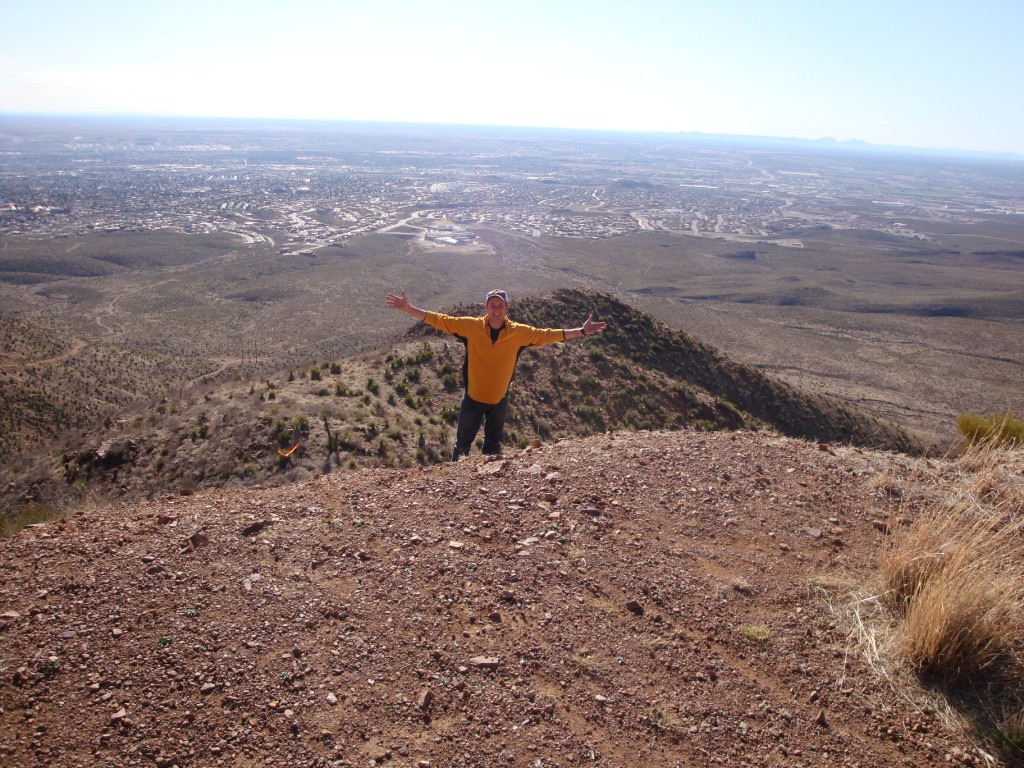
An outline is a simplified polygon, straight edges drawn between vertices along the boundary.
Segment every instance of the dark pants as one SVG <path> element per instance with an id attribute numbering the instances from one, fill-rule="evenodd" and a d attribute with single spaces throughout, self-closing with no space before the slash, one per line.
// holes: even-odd
<path id="1" fill-rule="evenodd" d="M 468 453 L 483 421 L 484 435 L 483 454 L 499 454 L 508 407 L 508 398 L 507 394 L 498 404 L 484 404 L 471 399 L 468 394 L 463 397 L 460 409 L 457 430 L 456 443 L 452 456 L 453 461 Z"/>

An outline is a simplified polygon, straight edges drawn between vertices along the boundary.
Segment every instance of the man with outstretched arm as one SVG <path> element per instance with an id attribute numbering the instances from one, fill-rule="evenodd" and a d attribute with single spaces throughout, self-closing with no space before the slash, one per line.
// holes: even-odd
<path id="1" fill-rule="evenodd" d="M 483 454 L 499 454 L 508 407 L 508 390 L 519 356 L 523 349 L 591 335 L 603 331 L 608 325 L 588 317 L 581 327 L 568 329 L 540 329 L 508 319 L 509 302 L 507 293 L 502 290 L 491 290 L 485 299 L 486 314 L 482 317 L 456 317 L 421 309 L 410 304 L 404 289 L 400 295 L 389 293 L 386 297 L 387 307 L 405 312 L 411 316 L 459 339 L 466 346 L 466 356 L 463 368 L 465 390 L 460 409 L 453 460 L 467 455 L 482 422 L 484 426 Z"/>

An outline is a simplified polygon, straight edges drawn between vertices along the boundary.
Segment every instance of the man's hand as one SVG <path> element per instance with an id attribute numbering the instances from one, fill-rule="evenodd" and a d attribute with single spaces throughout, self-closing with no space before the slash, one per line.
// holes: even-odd
<path id="1" fill-rule="evenodd" d="M 581 327 L 581 335 L 588 336 L 605 330 L 607 326 L 607 322 L 597 321 L 593 321 L 591 314 L 586 320 Z"/>
<path id="2" fill-rule="evenodd" d="M 403 311 L 421 321 L 426 317 L 426 311 L 410 304 L 405 289 L 400 295 L 388 293 L 385 298 L 386 303 L 389 308 L 395 309 Z"/>
<path id="3" fill-rule="evenodd" d="M 400 295 L 397 295 L 389 293 L 386 296 L 386 303 L 389 308 L 406 311 L 409 306 L 406 292 L 404 289 Z"/>

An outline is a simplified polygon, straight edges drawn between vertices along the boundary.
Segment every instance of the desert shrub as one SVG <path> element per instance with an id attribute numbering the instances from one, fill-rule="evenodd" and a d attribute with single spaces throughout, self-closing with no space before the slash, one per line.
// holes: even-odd
<path id="1" fill-rule="evenodd" d="M 581 405 L 574 406 L 573 410 L 574 414 L 582 421 L 593 425 L 601 431 L 605 430 L 605 423 L 602 412 L 599 407 L 591 405 Z"/>
<path id="2" fill-rule="evenodd" d="M 441 416 L 443 422 L 450 424 L 454 424 L 457 422 L 460 408 L 458 404 L 448 404 L 442 407 Z"/>
<path id="3" fill-rule="evenodd" d="M 6 538 L 14 535 L 29 525 L 48 522 L 61 516 L 60 512 L 51 505 L 32 502 L 23 505 L 15 510 L 10 514 L 4 514 L 0 511 L 0 538 Z"/>
<path id="4" fill-rule="evenodd" d="M 772 633 L 770 627 L 764 624 L 756 623 L 758 624 L 746 624 L 741 627 L 740 631 L 743 637 L 758 643 L 765 643 L 772 639 Z"/>
<path id="5" fill-rule="evenodd" d="M 965 471 L 955 491 L 925 509 L 906 530 L 894 536 L 881 560 L 886 599 L 899 618 L 898 645 L 903 657 L 921 677 L 947 686 L 987 680 L 1015 681 L 1008 690 L 1016 689 L 1015 697 L 1024 693 L 1024 519 L 1020 515 L 1019 486 L 1024 483 L 1018 471 L 995 476 L 990 470 L 1001 465 L 999 448 L 992 442 L 977 446 L 960 464 Z M 981 499 L 977 492 L 977 477 L 982 474 L 1014 487 Z"/>
<path id="6" fill-rule="evenodd" d="M 1014 418 L 1012 412 L 1008 411 L 1003 414 L 987 417 L 972 413 L 962 413 L 958 419 L 957 425 L 960 432 L 970 445 L 987 442 L 993 442 L 999 445 L 1011 444 L 1016 445 L 1024 445 L 1024 420 Z"/>
<path id="7" fill-rule="evenodd" d="M 1000 714 L 995 724 L 993 742 L 999 750 L 1019 761 L 1024 757 L 1024 704 Z"/>
<path id="8" fill-rule="evenodd" d="M 433 358 L 433 350 L 428 342 L 424 342 L 421 348 L 415 358 L 415 362 L 420 364 L 429 361 Z"/>
<path id="9" fill-rule="evenodd" d="M 853 632 L 860 636 L 865 658 L 911 697 L 924 696 L 934 703 L 936 694 L 944 692 L 949 710 L 981 740 L 1016 764 L 1024 746 L 1024 519 L 1021 514 L 1024 491 L 1024 451 L 990 442 L 976 445 L 936 474 L 914 473 L 918 479 L 931 477 L 935 485 L 912 498 L 913 520 L 893 532 L 882 553 L 880 575 L 883 583 L 871 585 L 870 598 L 858 593 L 849 605 Z M 918 683 L 924 682 L 931 690 L 925 694 Z"/>
<path id="10" fill-rule="evenodd" d="M 538 416 L 536 412 L 531 411 L 528 415 L 528 419 L 531 426 L 536 435 L 545 441 L 550 439 L 552 434 L 552 429 L 550 423 Z"/>
<path id="11" fill-rule="evenodd" d="M 998 675 L 1011 663 L 1021 620 L 1021 595 L 1017 577 L 1008 574 L 992 579 L 991 564 L 977 563 L 970 566 L 954 556 L 946 566 L 938 569 L 919 589 L 907 606 L 899 640 L 902 653 L 922 678 L 952 684 Z"/>

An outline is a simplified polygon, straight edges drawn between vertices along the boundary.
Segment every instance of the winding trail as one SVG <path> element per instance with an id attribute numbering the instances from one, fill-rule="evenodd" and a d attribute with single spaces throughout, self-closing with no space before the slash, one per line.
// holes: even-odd
<path id="1" fill-rule="evenodd" d="M 76 337 L 69 348 L 61 354 L 45 358 L 30 360 L 0 359 L 0 369 L 13 369 L 31 365 L 53 365 L 62 363 L 81 352 L 87 345 L 86 341 Z"/>

